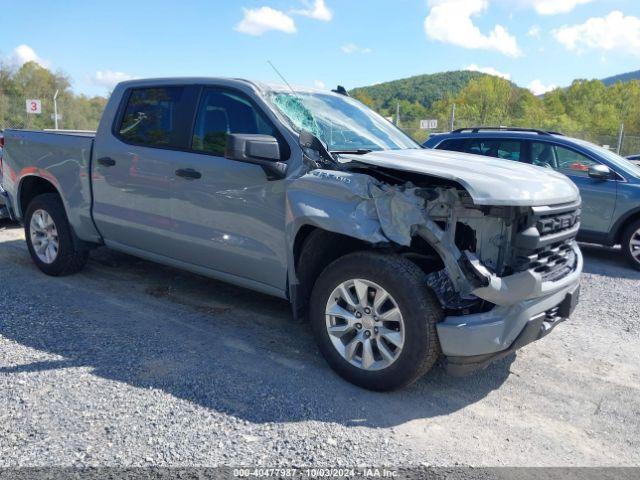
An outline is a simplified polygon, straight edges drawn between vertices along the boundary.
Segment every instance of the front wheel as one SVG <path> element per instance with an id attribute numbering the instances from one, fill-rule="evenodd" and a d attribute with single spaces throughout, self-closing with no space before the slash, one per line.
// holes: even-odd
<path id="1" fill-rule="evenodd" d="M 74 240 L 64 207 L 60 198 L 57 194 L 48 193 L 39 195 L 32 200 L 27 207 L 24 219 L 26 240 L 30 254 L 37 267 L 47 275 L 59 276 L 72 274 L 82 269 L 88 260 L 88 251 Z"/>
<path id="2" fill-rule="evenodd" d="M 414 264 L 401 256 L 368 252 L 358 252 L 340 258 L 328 266 L 319 277 L 312 293 L 310 318 L 316 342 L 327 361 L 336 372 L 348 381 L 365 388 L 375 390 L 390 390 L 406 386 L 419 378 L 431 368 L 441 353 L 435 325 L 443 318 L 442 308 L 426 285 L 425 274 Z"/>
<path id="3" fill-rule="evenodd" d="M 640 220 L 637 220 L 628 226 L 622 237 L 622 250 L 630 265 L 636 269 L 640 270 Z"/>

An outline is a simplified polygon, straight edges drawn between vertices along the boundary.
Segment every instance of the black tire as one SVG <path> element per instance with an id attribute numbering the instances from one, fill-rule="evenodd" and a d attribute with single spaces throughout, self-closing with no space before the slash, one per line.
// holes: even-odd
<path id="1" fill-rule="evenodd" d="M 88 249 L 84 248 L 80 241 L 74 238 L 63 204 L 59 196 L 54 193 L 46 193 L 35 197 L 28 205 L 24 218 L 25 235 L 30 255 L 38 268 L 47 275 L 58 276 L 70 275 L 79 271 L 85 266 L 89 256 Z M 59 247 L 57 255 L 52 263 L 47 263 L 41 260 L 36 253 L 31 238 L 31 221 L 34 213 L 43 209 L 53 220 L 57 231 Z"/>
<path id="2" fill-rule="evenodd" d="M 429 371 L 440 356 L 440 347 L 437 335 L 436 324 L 443 319 L 443 312 L 438 301 L 426 285 L 425 274 L 413 263 L 399 255 L 370 252 L 358 252 L 341 257 L 326 267 L 316 282 L 312 293 L 309 316 L 315 339 L 321 352 L 329 364 L 338 374 L 351 383 L 370 390 L 383 391 L 397 389 L 412 383 Z M 332 343 L 326 328 L 325 309 L 330 296 L 337 286 L 351 279 L 362 279 L 373 282 L 386 290 L 394 299 L 403 316 L 405 332 L 404 345 L 395 362 L 383 369 L 374 371 L 366 370 L 353 365 L 338 352 Z"/>
<path id="3" fill-rule="evenodd" d="M 640 220 L 636 220 L 627 227 L 623 233 L 621 242 L 622 250 L 629 264 L 635 269 L 640 270 L 640 257 L 634 257 L 634 251 L 631 242 L 636 240 L 640 240 L 640 235 L 636 235 L 640 230 Z M 635 250 L 637 256 L 638 250 Z"/>

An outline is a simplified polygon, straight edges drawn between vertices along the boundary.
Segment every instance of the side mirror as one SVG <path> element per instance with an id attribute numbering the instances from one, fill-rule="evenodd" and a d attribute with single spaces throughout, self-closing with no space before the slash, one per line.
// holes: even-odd
<path id="1" fill-rule="evenodd" d="M 611 178 L 611 171 L 609 167 L 600 164 L 596 164 L 589 167 L 588 174 L 589 177 L 594 179 L 601 180 L 607 180 Z"/>
<path id="2" fill-rule="evenodd" d="M 299 144 L 303 151 L 315 161 L 322 159 L 334 162 L 333 158 L 329 152 L 326 145 L 317 137 L 310 132 L 305 130 L 299 133 Z"/>
<path id="3" fill-rule="evenodd" d="M 231 160 L 260 165 L 270 179 L 283 178 L 286 172 L 286 163 L 280 161 L 281 157 L 279 144 L 276 138 L 268 135 L 246 134 L 228 134 L 225 157 Z"/>

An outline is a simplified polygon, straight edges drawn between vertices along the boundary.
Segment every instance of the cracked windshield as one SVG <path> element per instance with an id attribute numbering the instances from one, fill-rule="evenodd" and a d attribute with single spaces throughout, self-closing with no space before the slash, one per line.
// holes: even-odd
<path id="1" fill-rule="evenodd" d="M 383 117 L 377 114 L 359 102 L 348 97 L 318 93 L 273 92 L 270 97 L 271 102 L 289 121 L 296 131 L 309 131 L 325 143 L 330 151 L 335 152 L 363 153 L 363 151 L 397 150 L 419 148 L 415 142 Z"/>

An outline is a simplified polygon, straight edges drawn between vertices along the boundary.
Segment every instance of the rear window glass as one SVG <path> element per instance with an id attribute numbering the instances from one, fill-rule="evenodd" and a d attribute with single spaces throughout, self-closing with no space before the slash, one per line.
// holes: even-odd
<path id="1" fill-rule="evenodd" d="M 180 103 L 184 94 L 184 87 L 165 87 L 163 88 L 154 88 L 136 89 L 131 92 L 119 129 L 119 135 L 126 141 L 132 143 L 159 147 L 166 146 L 178 146 L 175 131 Z"/>

